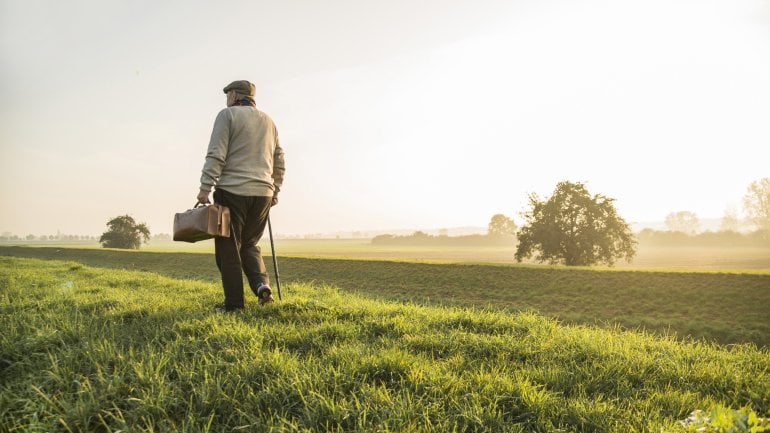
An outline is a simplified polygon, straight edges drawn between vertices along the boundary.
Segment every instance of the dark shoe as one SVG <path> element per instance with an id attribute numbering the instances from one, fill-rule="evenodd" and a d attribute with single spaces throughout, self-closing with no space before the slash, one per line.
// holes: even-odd
<path id="1" fill-rule="evenodd" d="M 275 301 L 272 295 L 272 292 L 269 286 L 263 284 L 257 289 L 257 293 L 258 301 L 259 305 L 263 305 L 267 303 L 271 303 Z"/>

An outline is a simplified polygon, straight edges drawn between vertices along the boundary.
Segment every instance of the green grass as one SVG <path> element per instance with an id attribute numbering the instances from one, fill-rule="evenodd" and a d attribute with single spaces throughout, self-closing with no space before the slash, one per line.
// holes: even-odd
<path id="1" fill-rule="evenodd" d="M 320 284 L 293 282 L 283 285 L 285 301 L 260 308 L 252 302 L 243 313 L 219 314 L 210 308 L 222 298 L 218 281 L 169 278 L 156 273 L 97 268 L 74 262 L 0 257 L 0 431 L 17 432 L 119 431 L 254 432 L 302 431 L 565 432 L 651 432 L 684 430 L 678 422 L 697 409 L 709 410 L 741 409 L 766 415 L 770 409 L 770 352 L 750 345 L 723 346 L 701 342 L 684 343 L 643 333 L 586 326 L 567 326 L 536 314 L 472 308 L 430 306 L 368 298 Z"/>
<path id="2" fill-rule="evenodd" d="M 392 261 L 324 259 L 281 257 L 279 267 L 284 282 L 326 285 L 380 299 L 455 306 L 475 306 L 512 312 L 530 311 L 575 324 L 595 324 L 645 330 L 685 338 L 694 338 L 726 344 L 749 343 L 770 348 L 770 315 L 767 311 L 770 300 L 770 274 L 757 271 L 750 273 L 727 272 L 639 271 L 534 266 L 441 264 Z M 142 252 L 87 249 L 0 247 L 0 254 L 53 259 L 73 260 L 94 266 L 122 269 L 152 271 L 169 277 L 218 282 L 219 276 L 210 254 Z"/>

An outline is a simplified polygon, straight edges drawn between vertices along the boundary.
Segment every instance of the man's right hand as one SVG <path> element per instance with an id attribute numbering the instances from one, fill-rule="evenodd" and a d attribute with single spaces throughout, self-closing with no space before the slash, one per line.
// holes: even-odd
<path id="1" fill-rule="evenodd" d="M 209 191 L 199 190 L 199 192 L 197 196 L 197 199 L 198 203 L 204 204 L 208 204 L 210 203 L 209 196 L 210 192 Z"/>
<path id="2" fill-rule="evenodd" d="M 272 196 L 271 207 L 274 206 L 276 206 L 278 203 L 278 196 L 276 195 Z"/>

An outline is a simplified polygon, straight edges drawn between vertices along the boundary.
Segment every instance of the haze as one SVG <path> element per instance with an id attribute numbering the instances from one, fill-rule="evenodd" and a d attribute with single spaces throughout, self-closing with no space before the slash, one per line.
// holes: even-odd
<path id="1" fill-rule="evenodd" d="M 739 208 L 748 183 L 770 175 L 770 3 L 766 0 L 656 0 L 379 1 L 291 2 L 243 1 L 204 2 L 0 0 L 0 115 L 0 177 L 5 188 L 0 230 L 19 234 L 100 234 L 109 218 L 127 213 L 148 224 L 153 233 L 170 233 L 173 214 L 193 206 L 214 116 L 226 103 L 221 88 L 234 79 L 249 79 L 257 85 L 257 105 L 275 119 L 287 157 L 286 182 L 272 220 L 278 233 L 293 234 L 355 230 L 485 226 L 493 214 L 504 213 L 519 222 L 530 192 L 548 196 L 559 180 L 585 181 L 590 191 L 614 197 L 620 214 L 629 222 L 662 221 L 669 212 L 688 210 L 703 218 L 720 218 L 729 207 Z"/>

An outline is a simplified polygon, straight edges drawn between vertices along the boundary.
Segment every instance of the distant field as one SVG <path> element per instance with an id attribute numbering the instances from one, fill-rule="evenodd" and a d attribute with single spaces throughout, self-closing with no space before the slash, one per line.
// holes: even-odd
<path id="1" fill-rule="evenodd" d="M 5 432 L 310 432 L 691 433 L 706 431 L 756 432 L 770 409 L 770 352 L 749 345 L 723 346 L 587 326 L 565 326 L 539 315 L 468 307 L 445 307 L 379 300 L 312 283 L 286 282 L 284 301 L 263 307 L 251 303 L 243 313 L 219 314 L 211 307 L 222 299 L 218 281 L 164 277 L 155 271 L 205 273 L 213 267 L 210 254 L 194 254 L 3 248 L 0 253 L 59 254 L 65 261 L 0 256 L 0 431 Z M 632 285 L 628 273 L 519 268 L 304 259 L 297 263 L 287 259 L 287 274 L 298 263 L 320 273 L 347 272 L 348 278 L 368 278 L 377 266 L 383 275 L 421 278 L 418 289 L 433 277 L 441 283 L 486 268 L 497 278 L 514 276 L 548 292 L 572 285 L 591 294 L 600 286 L 580 287 L 596 280 L 615 286 Z M 689 282 L 695 292 L 751 283 L 735 275 L 700 274 Z M 681 274 L 630 272 L 654 288 L 661 284 L 676 292 Z M 700 409 L 710 420 L 684 427 L 681 421 Z M 149 272 L 109 269 L 120 266 L 153 270 Z M 694 309 L 700 308 L 702 297 L 695 296 Z M 741 424 L 747 428 L 715 430 Z M 102 263 L 98 267 L 84 266 L 82 262 Z"/>
<path id="2" fill-rule="evenodd" d="M 514 264 L 515 245 L 507 246 L 469 246 L 446 248 L 423 246 L 373 245 L 369 239 L 277 239 L 276 247 L 280 256 L 402 260 L 417 261 L 461 263 L 491 263 Z M 645 269 L 714 270 L 718 271 L 733 270 L 764 270 L 770 273 L 770 247 L 663 247 L 640 244 L 637 254 L 632 263 L 617 262 L 614 267 L 625 269 Z M 142 247 L 142 251 L 165 252 L 198 252 L 213 253 L 213 241 L 206 241 L 193 244 L 167 241 L 163 242 L 154 241 Z M 71 243 L 35 242 L 28 243 L 17 242 L 3 245 L 19 245 L 76 248 L 101 248 L 99 244 L 79 242 Z M 261 243 L 263 250 L 269 254 L 270 246 L 266 238 Z"/>
<path id="3" fill-rule="evenodd" d="M 380 299 L 409 301 L 430 304 L 485 307 L 513 312 L 530 310 L 571 323 L 596 324 L 646 330 L 714 341 L 725 344 L 749 342 L 770 348 L 770 272 L 757 270 L 750 273 L 705 271 L 704 272 L 576 269 L 561 267 L 514 265 L 418 263 L 403 261 L 390 261 L 280 257 L 279 267 L 284 282 L 329 285 Z M 172 277 L 217 282 L 219 277 L 211 254 L 85 249 L 0 247 L 0 255 L 69 260 L 100 267 L 149 271 Z"/>
<path id="4" fill-rule="evenodd" d="M 278 240 L 276 246 L 279 255 L 289 255 L 307 257 L 320 257 L 417 260 L 480 263 L 514 263 L 515 245 L 507 247 L 501 246 L 482 247 L 478 246 L 443 248 L 423 246 L 402 246 L 372 245 L 369 240 L 333 240 Z M 753 269 L 770 271 L 770 247 L 661 247 L 641 244 L 634 259 L 631 263 L 620 261 L 615 264 L 616 268 L 642 269 L 647 268 L 709 270 L 736 270 Z M 269 243 L 262 242 L 264 251 L 270 251 Z M 159 251 L 168 247 L 157 245 Z M 206 248 L 202 244 L 195 248 Z M 209 250 L 213 252 L 213 244 Z"/>

